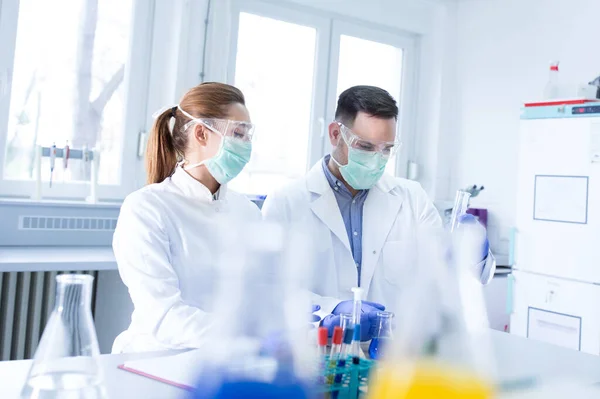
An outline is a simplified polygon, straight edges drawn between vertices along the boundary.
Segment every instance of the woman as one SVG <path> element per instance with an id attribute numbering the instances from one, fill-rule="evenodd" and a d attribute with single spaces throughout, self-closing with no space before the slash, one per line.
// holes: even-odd
<path id="1" fill-rule="evenodd" d="M 113 346 L 113 353 L 199 347 L 212 322 L 211 312 L 218 251 L 233 243 L 224 242 L 223 229 L 236 224 L 260 219 L 259 209 L 244 196 L 227 190 L 226 183 L 239 174 L 250 158 L 253 129 L 242 93 L 236 88 L 222 83 L 204 83 L 193 88 L 183 96 L 179 105 L 162 112 L 156 119 L 149 140 L 146 157 L 149 185 L 129 195 L 123 203 L 113 241 L 113 247 L 122 281 L 127 285 L 134 307 L 131 324 L 128 329 L 117 337 Z"/>

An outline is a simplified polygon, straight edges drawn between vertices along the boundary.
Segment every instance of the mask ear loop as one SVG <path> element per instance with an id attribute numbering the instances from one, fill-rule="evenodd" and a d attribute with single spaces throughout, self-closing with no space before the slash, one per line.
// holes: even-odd
<path id="1" fill-rule="evenodd" d="M 350 147 L 347 141 L 343 132 L 344 127 L 343 126 L 342 124 L 338 122 L 338 124 L 340 131 L 340 135 L 343 141 L 346 145 L 349 149 Z M 330 158 L 336 163 L 339 168 L 342 168 L 348 165 L 343 165 L 334 158 L 333 153 L 331 155 L 330 153 Z"/>
<path id="2" fill-rule="evenodd" d="M 189 170 L 200 166 L 205 164 L 209 161 L 220 156 L 223 150 L 224 146 L 225 139 L 225 135 L 214 128 L 210 126 L 204 122 L 195 118 L 194 120 L 195 124 L 199 124 L 220 136 L 221 138 L 220 144 L 218 149 L 215 155 L 200 162 L 193 164 L 184 166 L 188 161 L 184 159 L 180 162 L 184 170 Z M 229 120 L 226 127 L 226 132 L 229 127 Z"/>

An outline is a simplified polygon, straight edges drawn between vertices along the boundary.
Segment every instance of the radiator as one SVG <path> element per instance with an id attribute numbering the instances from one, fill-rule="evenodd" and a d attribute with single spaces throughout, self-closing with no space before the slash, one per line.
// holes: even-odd
<path id="1" fill-rule="evenodd" d="M 92 293 L 92 312 L 94 314 L 98 271 L 80 271 L 76 272 L 68 271 L 52 272 L 0 272 L 0 360 L 19 360 L 32 358 L 38 345 L 42 333 L 48 319 L 54 307 L 56 290 L 56 275 L 65 273 L 88 274 L 94 276 L 94 285 Z"/>

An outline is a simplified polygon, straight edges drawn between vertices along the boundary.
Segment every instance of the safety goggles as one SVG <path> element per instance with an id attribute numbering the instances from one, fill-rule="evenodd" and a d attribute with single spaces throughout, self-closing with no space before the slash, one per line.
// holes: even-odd
<path id="1" fill-rule="evenodd" d="M 212 131 L 225 137 L 231 137 L 243 141 L 251 141 L 253 136 L 255 127 L 254 124 L 247 122 L 213 118 L 196 118 L 191 115 L 179 107 L 178 108 L 183 114 L 190 119 L 180 130 L 184 132 L 193 125 L 200 124 Z"/>
<path id="2" fill-rule="evenodd" d="M 378 153 L 385 157 L 389 157 L 395 154 L 398 149 L 401 145 L 401 142 L 397 140 L 388 142 L 373 142 L 363 139 L 357 135 L 349 128 L 340 122 L 335 121 L 339 126 L 344 140 L 349 147 L 365 152 Z"/>

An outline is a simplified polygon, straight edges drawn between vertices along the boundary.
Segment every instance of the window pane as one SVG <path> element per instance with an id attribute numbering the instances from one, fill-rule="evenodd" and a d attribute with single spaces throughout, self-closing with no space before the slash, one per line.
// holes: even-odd
<path id="1" fill-rule="evenodd" d="M 125 96 L 123 85 L 125 63 L 128 58 L 132 6 L 133 0 L 87 0 L 72 2 L 66 7 L 57 7 L 56 2 L 44 0 L 21 0 L 20 5 L 8 126 L 7 149 L 4 172 L 6 179 L 31 179 L 33 175 L 34 144 L 50 146 L 54 143 L 61 149 L 68 141 L 71 148 L 81 149 L 85 145 L 99 148 L 102 152 L 99 174 L 100 184 L 119 184 L 123 135 L 124 106 Z M 90 168 L 74 160 L 70 161 L 68 170 L 63 169 L 61 160 L 57 160 L 52 180 L 65 182 L 89 179 Z M 49 160 L 44 158 L 42 171 L 44 180 L 49 180 Z"/>
<path id="2" fill-rule="evenodd" d="M 344 90 L 356 85 L 370 85 L 379 87 L 387 91 L 398 101 L 400 97 L 401 90 L 403 53 L 402 49 L 390 45 L 341 34 L 337 88 L 338 97 Z M 386 171 L 394 175 L 396 159 L 390 159 Z"/>
<path id="3" fill-rule="evenodd" d="M 251 161 L 242 174 L 230 184 L 235 190 L 246 193 L 264 194 L 290 179 L 304 175 L 307 168 L 307 155 L 311 122 L 311 111 L 313 92 L 313 81 L 316 40 L 316 29 L 247 13 L 240 13 L 235 78 L 235 85 L 243 91 L 252 120 L 257 126 L 255 137 L 253 141 L 253 153 Z"/>

